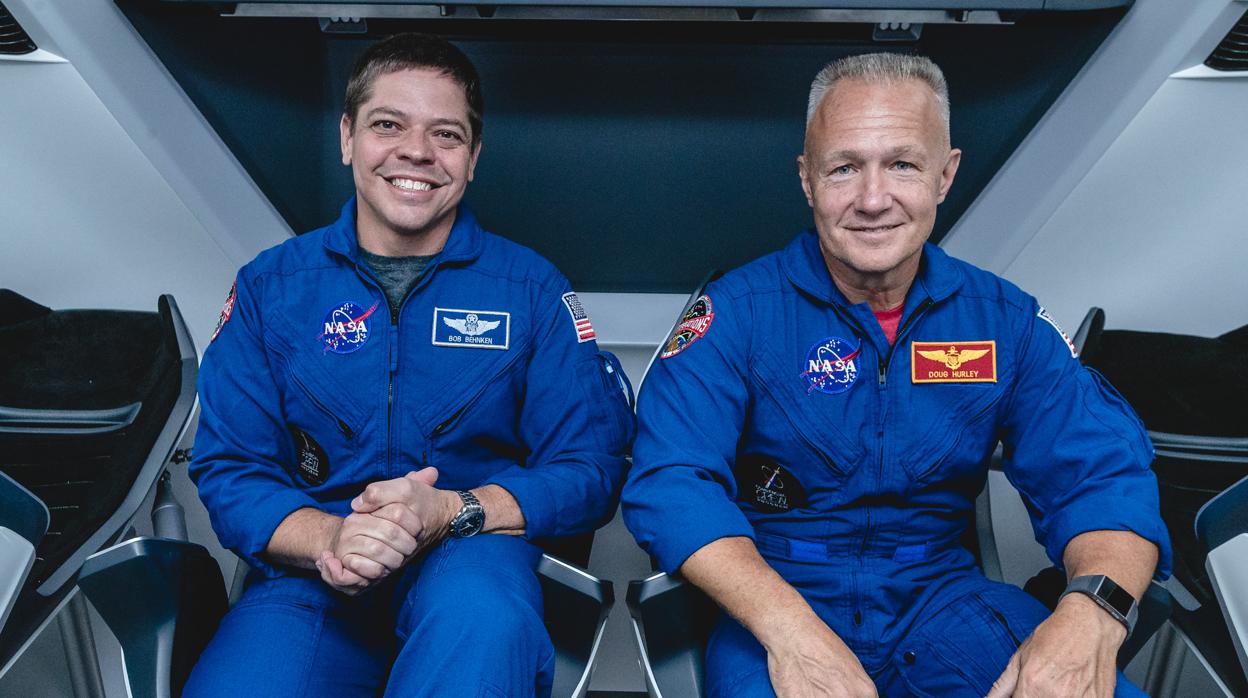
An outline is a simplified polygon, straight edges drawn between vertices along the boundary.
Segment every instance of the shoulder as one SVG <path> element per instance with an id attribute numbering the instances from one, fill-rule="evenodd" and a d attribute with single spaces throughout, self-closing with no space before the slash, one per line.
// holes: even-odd
<path id="1" fill-rule="evenodd" d="M 472 272 L 514 284 L 535 286 L 537 291 L 557 291 L 561 293 L 571 288 L 569 282 L 556 266 L 540 254 L 528 247 L 488 231 L 482 231 L 482 246 L 480 256 L 469 268 Z"/>
<path id="2" fill-rule="evenodd" d="M 246 283 L 257 282 L 269 276 L 287 276 L 304 271 L 334 266 L 334 262 L 325 246 L 325 238 L 328 228 L 320 228 L 291 238 L 260 253 L 240 270 L 240 279 Z"/>

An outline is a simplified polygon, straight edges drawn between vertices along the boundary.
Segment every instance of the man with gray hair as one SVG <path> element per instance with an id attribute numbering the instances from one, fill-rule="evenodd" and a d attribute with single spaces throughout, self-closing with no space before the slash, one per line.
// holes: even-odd
<path id="1" fill-rule="evenodd" d="M 679 571 L 725 609 L 707 646 L 707 685 L 710 696 L 1076 696 L 1142 695 L 1115 670 L 1116 653 L 1135 621 L 1135 604 L 1154 573 L 1168 574 L 1171 554 L 1151 470 L 1152 448 L 1137 417 L 1110 386 L 1079 363 L 1074 347 L 1036 300 L 1001 278 L 951 258 L 926 240 L 959 166 L 961 152 L 950 147 L 947 87 L 939 68 L 923 57 L 876 53 L 833 62 L 812 85 L 800 179 L 816 224 L 786 247 L 713 282 L 678 323 L 642 389 L 633 467 L 623 494 L 624 520 L 665 571 Z M 985 579 L 962 540 L 998 440 L 1004 443 L 1006 474 L 1025 497 L 1038 539 L 1071 582 L 1053 613 L 1020 589 Z"/>

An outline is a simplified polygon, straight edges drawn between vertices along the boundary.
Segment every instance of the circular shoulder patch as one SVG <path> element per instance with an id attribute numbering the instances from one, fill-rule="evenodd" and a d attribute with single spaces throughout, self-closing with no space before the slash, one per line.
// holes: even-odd
<path id="1" fill-rule="evenodd" d="M 327 312 L 324 318 L 322 330 L 318 337 L 322 341 L 324 351 L 340 354 L 349 354 L 363 347 L 369 336 L 368 319 L 380 303 L 375 303 L 366 310 L 357 304 L 348 301 L 336 305 Z"/>
<path id="2" fill-rule="evenodd" d="M 807 384 L 807 393 L 817 390 L 826 394 L 838 394 L 849 390 L 855 383 L 859 373 L 856 359 L 861 350 L 861 339 L 856 347 L 843 339 L 836 337 L 828 337 L 815 343 L 808 351 L 804 368 L 800 375 Z"/>
<path id="3" fill-rule="evenodd" d="M 696 299 L 680 320 L 660 355 L 660 359 L 667 359 L 682 352 L 698 339 L 704 336 L 709 330 L 714 317 L 712 299 L 705 294 Z"/>
<path id="4" fill-rule="evenodd" d="M 209 341 L 210 345 L 217 338 L 221 331 L 232 315 L 237 296 L 237 282 L 235 281 L 230 290 L 220 313 L 217 325 Z"/>

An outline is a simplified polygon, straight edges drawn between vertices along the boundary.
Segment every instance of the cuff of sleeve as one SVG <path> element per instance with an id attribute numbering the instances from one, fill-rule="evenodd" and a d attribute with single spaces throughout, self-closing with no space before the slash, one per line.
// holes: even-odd
<path id="1" fill-rule="evenodd" d="M 268 562 L 263 555 L 274 533 L 283 520 L 296 510 L 303 508 L 324 509 L 320 504 L 302 492 L 287 488 L 282 488 L 267 495 L 254 506 L 232 512 L 235 519 L 231 526 L 237 537 L 225 545 L 232 549 L 250 565 L 268 577 L 278 577 L 284 573 Z"/>
<path id="2" fill-rule="evenodd" d="M 1158 549 L 1158 561 L 1154 579 L 1162 581 L 1170 577 L 1172 570 L 1172 553 L 1169 535 L 1164 524 L 1156 512 L 1143 507 L 1128 507 L 1120 498 L 1110 501 L 1080 502 L 1079 511 L 1064 511 L 1054 514 L 1045 537 L 1046 554 L 1059 569 L 1064 569 L 1063 559 L 1065 548 L 1074 537 L 1087 532 L 1101 530 L 1129 531 L 1153 543 Z"/>
<path id="3" fill-rule="evenodd" d="M 695 552 L 718 539 L 728 537 L 746 537 L 754 540 L 754 529 L 740 509 L 724 497 L 722 491 L 718 498 L 686 496 L 679 506 L 664 506 L 661 502 L 654 505 L 649 503 L 639 504 L 637 500 L 628 501 L 626 492 L 623 508 L 626 524 L 647 550 L 657 559 L 660 569 L 673 574 Z"/>
<path id="4" fill-rule="evenodd" d="M 556 535 L 555 526 L 557 520 L 556 503 L 542 478 L 533 477 L 533 473 L 520 468 L 509 468 L 483 481 L 482 485 L 491 484 L 504 488 L 515 499 L 525 520 L 525 529 L 524 538 L 530 540 L 548 537 Z"/>

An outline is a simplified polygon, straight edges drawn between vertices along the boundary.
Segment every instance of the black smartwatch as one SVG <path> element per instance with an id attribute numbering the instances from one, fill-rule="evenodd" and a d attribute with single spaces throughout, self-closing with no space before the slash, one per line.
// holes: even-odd
<path id="1" fill-rule="evenodd" d="M 463 502 L 463 506 L 450 522 L 450 532 L 453 537 L 464 538 L 477 534 L 483 527 L 485 519 L 485 512 L 478 499 L 470 491 L 456 491 Z"/>
<path id="2" fill-rule="evenodd" d="M 1089 597 L 1098 605 L 1126 627 L 1129 637 L 1135 626 L 1138 615 L 1138 601 L 1106 575 L 1090 575 L 1077 577 L 1071 580 L 1062 596 L 1072 593 L 1081 593 Z"/>

